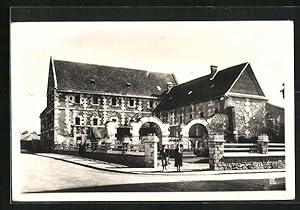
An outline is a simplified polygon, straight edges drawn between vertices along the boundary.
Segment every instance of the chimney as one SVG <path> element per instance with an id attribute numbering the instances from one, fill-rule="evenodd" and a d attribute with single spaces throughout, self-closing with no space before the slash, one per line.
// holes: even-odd
<path id="1" fill-rule="evenodd" d="M 217 72 L 217 69 L 218 67 L 214 65 L 211 65 L 210 68 L 211 69 L 210 80 L 212 80 L 215 76 Z"/>
<path id="2" fill-rule="evenodd" d="M 167 91 L 169 92 L 173 86 L 173 83 L 171 82 L 167 82 Z"/>

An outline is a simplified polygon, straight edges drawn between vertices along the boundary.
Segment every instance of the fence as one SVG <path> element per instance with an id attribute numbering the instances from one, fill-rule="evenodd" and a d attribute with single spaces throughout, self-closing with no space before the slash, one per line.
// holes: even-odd
<path id="1" fill-rule="evenodd" d="M 145 152 L 145 148 L 144 144 L 103 144 L 99 145 L 87 144 L 84 147 L 84 151 L 89 152 L 95 151 L 100 152 L 117 152 L 124 153 L 129 152 L 133 153 L 136 152 L 138 153 Z M 55 148 L 56 151 L 79 151 L 80 145 L 81 144 L 68 144 L 60 143 L 62 144 L 56 143 L 54 148 Z"/>
<path id="2" fill-rule="evenodd" d="M 211 170 L 234 170 L 257 169 L 280 169 L 285 167 L 285 145 L 281 143 L 269 143 L 268 137 L 266 135 L 262 136 L 259 136 L 257 143 L 225 143 L 224 136 L 222 135 L 211 135 L 209 141 L 209 162 Z"/>
<path id="3" fill-rule="evenodd" d="M 252 153 L 255 152 L 257 152 L 257 144 L 253 143 L 224 143 L 224 150 L 225 154 L 227 152 L 235 153 L 246 152 Z"/>
<path id="4" fill-rule="evenodd" d="M 285 144 L 281 143 L 269 143 L 268 146 L 268 151 L 271 152 L 285 152 Z"/>
<path id="5" fill-rule="evenodd" d="M 62 143 L 61 144 L 57 143 L 55 145 L 55 152 L 63 154 L 79 155 L 84 157 L 101 160 L 114 163 L 118 163 L 129 166 L 136 167 L 157 167 L 157 142 L 154 138 L 150 138 L 146 140 L 145 139 L 144 144 L 129 144 L 125 143 L 121 144 L 113 143 L 108 143 L 97 145 L 89 144 L 91 143 L 81 145 L 79 144 L 75 145 Z"/>

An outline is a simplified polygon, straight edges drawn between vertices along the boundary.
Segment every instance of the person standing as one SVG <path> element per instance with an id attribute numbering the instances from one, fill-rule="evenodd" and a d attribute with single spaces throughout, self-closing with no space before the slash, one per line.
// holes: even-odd
<path id="1" fill-rule="evenodd" d="M 162 149 L 160 151 L 160 157 L 162 164 L 162 171 L 163 173 L 166 169 L 167 171 L 168 157 L 168 152 L 165 147 L 165 145 L 162 145 Z"/>
<path id="2" fill-rule="evenodd" d="M 178 172 L 182 171 L 180 169 L 182 166 L 183 149 L 183 145 L 181 143 L 180 147 L 178 144 L 176 147 L 174 152 L 175 158 L 175 167 L 176 167 Z"/>

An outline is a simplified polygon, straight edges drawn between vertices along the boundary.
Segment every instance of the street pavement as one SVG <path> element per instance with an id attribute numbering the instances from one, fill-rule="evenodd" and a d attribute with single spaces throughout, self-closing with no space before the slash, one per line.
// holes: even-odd
<path id="1" fill-rule="evenodd" d="M 183 167 L 181 168 L 181 172 L 177 172 L 177 170 L 174 166 L 174 160 L 170 158 L 170 164 L 167 171 L 162 172 L 160 167 L 152 168 L 143 168 L 141 167 L 137 168 L 129 167 L 124 165 L 97 160 L 77 156 L 60 154 L 52 153 L 38 153 L 35 155 L 51 158 L 84 166 L 96 169 L 122 173 L 141 174 L 164 175 L 164 176 L 173 175 L 177 176 L 186 175 L 199 175 L 204 176 L 209 175 L 232 174 L 245 174 L 279 172 L 284 172 L 286 169 L 277 169 L 243 170 L 217 171 L 209 171 L 209 164 L 204 162 L 205 163 L 193 163 L 189 157 L 183 159 Z"/>
<path id="2" fill-rule="evenodd" d="M 35 192 L 140 192 L 148 192 L 195 191 L 228 191 L 237 190 L 241 191 L 262 190 L 285 190 L 285 170 L 229 171 L 224 171 L 218 172 L 212 171 L 208 171 L 208 165 L 205 163 L 194 164 L 190 163 L 184 163 L 183 172 L 176 172 L 175 167 L 171 166 L 167 172 L 162 173 L 159 168 L 131 168 L 118 164 L 114 164 L 96 160 L 74 156 L 49 153 L 41 153 L 37 154 L 22 154 L 22 167 L 20 176 L 22 193 Z"/>

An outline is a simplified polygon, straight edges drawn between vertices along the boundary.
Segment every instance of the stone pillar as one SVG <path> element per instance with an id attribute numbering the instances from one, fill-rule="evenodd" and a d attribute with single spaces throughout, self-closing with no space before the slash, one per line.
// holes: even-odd
<path id="1" fill-rule="evenodd" d="M 132 127 L 131 131 L 130 132 L 132 136 L 131 135 L 132 140 L 132 144 L 140 144 L 139 134 L 139 130 L 141 126 L 140 123 L 135 122 L 131 122 L 130 124 Z"/>
<path id="2" fill-rule="evenodd" d="M 145 146 L 145 147 L 144 166 L 147 167 L 152 168 L 156 168 L 157 166 L 158 156 L 157 158 L 158 148 L 158 143 L 159 139 L 155 136 L 147 136 L 144 142 Z"/>
<path id="3" fill-rule="evenodd" d="M 106 126 L 108 138 L 112 141 L 116 141 L 117 127 L 117 123 L 115 122 L 108 122 Z"/>
<path id="4" fill-rule="evenodd" d="M 224 139 L 224 135 L 209 135 L 208 148 L 209 146 L 209 160 L 210 170 L 220 170 L 219 164 L 220 160 L 224 157 L 224 145 L 225 141 Z"/>
<path id="5" fill-rule="evenodd" d="M 268 152 L 268 145 L 269 139 L 267 135 L 260 135 L 259 137 L 258 135 L 257 146 L 258 153 L 265 154 L 269 153 Z"/>

